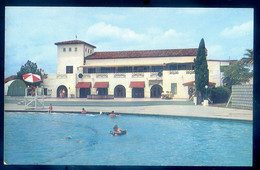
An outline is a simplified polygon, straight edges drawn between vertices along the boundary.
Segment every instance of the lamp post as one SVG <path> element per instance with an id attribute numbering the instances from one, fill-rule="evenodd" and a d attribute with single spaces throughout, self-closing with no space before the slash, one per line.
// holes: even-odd
<path id="1" fill-rule="evenodd" d="M 208 100 L 207 90 L 208 86 L 206 84 L 205 89 L 205 100 Z"/>
<path id="2" fill-rule="evenodd" d="M 204 106 L 208 106 L 208 99 L 207 90 L 208 86 L 206 84 L 205 89 L 205 95 L 204 102 Z"/>

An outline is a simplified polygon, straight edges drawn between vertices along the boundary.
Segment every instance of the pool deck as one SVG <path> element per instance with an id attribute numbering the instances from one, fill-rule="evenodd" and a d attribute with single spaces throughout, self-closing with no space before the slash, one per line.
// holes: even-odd
<path id="1" fill-rule="evenodd" d="M 240 121 L 253 122 L 253 111 L 249 110 L 230 108 L 210 106 L 194 105 L 164 105 L 138 106 L 123 107 L 109 106 L 104 107 L 92 106 L 55 106 L 55 101 L 83 101 L 83 99 L 60 99 L 53 98 L 49 99 L 45 99 L 45 101 L 53 101 L 53 112 L 66 113 L 80 113 L 83 107 L 90 113 L 99 114 L 100 112 L 104 112 L 109 113 L 113 111 L 120 114 L 148 115 L 164 116 L 173 117 L 193 118 L 200 119 L 214 119 L 225 120 Z M 36 112 L 48 112 L 48 105 L 43 108 L 38 108 L 35 110 L 25 110 L 25 107 L 26 106 L 12 103 L 5 103 L 4 108 L 5 112 L 27 112 L 31 111 Z M 124 101 L 162 101 L 162 99 L 119 99 L 117 100 L 112 100 L 113 101 L 117 102 Z M 95 100 L 98 102 L 101 102 L 112 101 L 110 100 Z M 90 101 L 95 101 L 94 99 Z"/>

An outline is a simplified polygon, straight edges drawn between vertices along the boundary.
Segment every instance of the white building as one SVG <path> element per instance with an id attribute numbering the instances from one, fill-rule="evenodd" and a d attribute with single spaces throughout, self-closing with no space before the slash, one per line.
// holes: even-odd
<path id="1" fill-rule="evenodd" d="M 194 60 L 196 57 L 197 48 L 185 49 L 171 49 L 155 50 L 133 51 L 94 52 L 95 46 L 79 40 L 56 42 L 58 55 L 57 74 L 48 74 L 46 79 L 43 80 L 46 94 L 52 97 L 63 97 L 102 98 L 124 97 L 131 98 L 156 98 L 161 96 L 162 91 L 174 93 L 174 98 L 189 98 L 193 87 L 193 81 L 195 80 L 194 67 Z M 214 85 L 218 86 L 222 85 L 223 68 L 229 65 L 233 61 L 227 60 L 208 60 L 209 80 Z"/>

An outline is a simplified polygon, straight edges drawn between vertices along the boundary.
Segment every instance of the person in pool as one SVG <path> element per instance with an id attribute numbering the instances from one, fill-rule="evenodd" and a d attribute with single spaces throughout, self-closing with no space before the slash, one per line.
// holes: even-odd
<path id="1" fill-rule="evenodd" d="M 114 132 L 115 137 L 116 136 L 121 134 L 122 132 L 121 133 L 122 129 L 119 129 L 117 125 L 116 124 L 113 128 Z M 127 130 L 126 128 L 125 131 Z"/>
<path id="2" fill-rule="evenodd" d="M 83 107 L 82 110 L 81 114 L 82 112 L 82 114 L 86 114 L 86 111 Z"/>

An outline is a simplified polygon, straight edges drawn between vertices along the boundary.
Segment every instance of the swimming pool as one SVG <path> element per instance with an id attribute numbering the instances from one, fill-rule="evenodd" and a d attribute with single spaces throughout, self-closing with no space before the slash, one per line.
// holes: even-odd
<path id="1" fill-rule="evenodd" d="M 146 116 L 124 115 L 114 118 L 104 115 L 90 115 L 54 113 L 53 114 L 41 113 L 19 113 L 5 112 L 4 127 L 4 161 L 8 164 L 19 164 L 28 165 L 32 164 L 51 165 L 151 165 L 194 166 L 198 165 L 205 166 L 252 166 L 252 124 L 227 121 L 216 121 L 200 120 L 181 118 L 171 118 L 152 116 Z M 121 129 L 128 129 L 127 135 L 112 137 L 109 133 L 116 123 Z"/>

